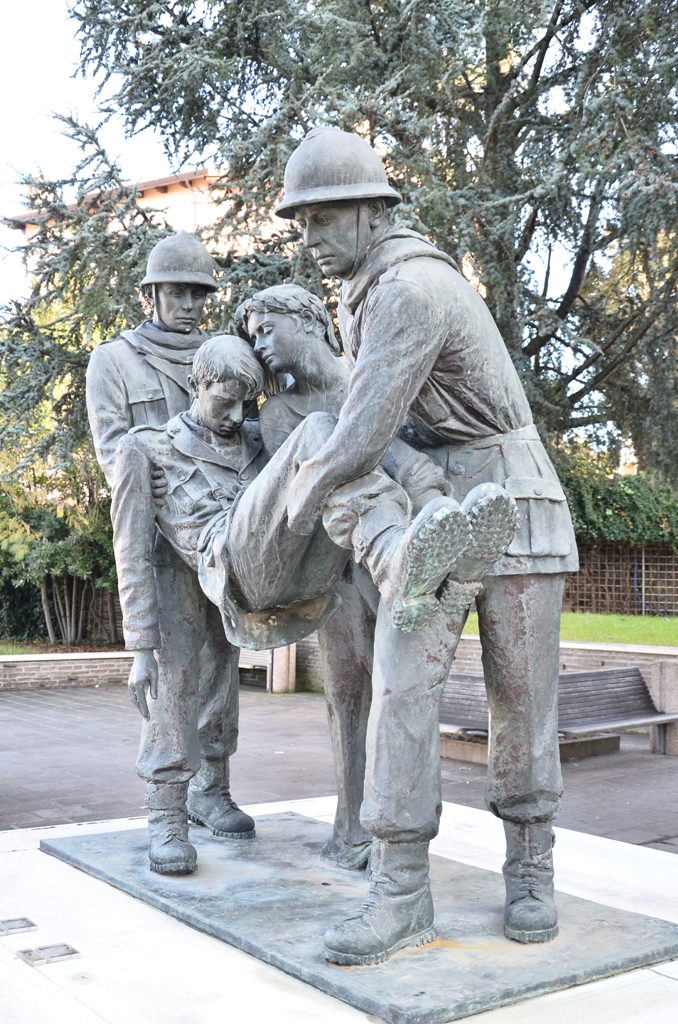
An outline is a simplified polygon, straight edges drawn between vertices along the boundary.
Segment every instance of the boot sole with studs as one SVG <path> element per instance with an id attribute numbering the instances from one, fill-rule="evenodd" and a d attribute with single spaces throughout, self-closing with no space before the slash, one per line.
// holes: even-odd
<path id="1" fill-rule="evenodd" d="M 187 862 L 170 865 L 158 862 L 150 861 L 150 870 L 159 874 L 182 875 L 193 873 L 197 868 L 197 862 Z"/>
<path id="2" fill-rule="evenodd" d="M 362 955 L 336 951 L 325 947 L 323 951 L 324 960 L 343 966 L 362 966 L 373 965 L 385 962 L 395 953 L 404 949 L 415 949 L 433 942 L 437 936 L 434 928 L 429 928 L 417 934 L 406 937 L 387 949 L 370 954 Z"/>
<path id="3" fill-rule="evenodd" d="M 542 943 L 549 942 L 556 938 L 559 933 L 559 927 L 557 926 L 550 928 L 530 931 L 513 929 L 505 925 L 504 930 L 505 936 L 510 939 L 524 944 L 531 943 Z"/>
<path id="4" fill-rule="evenodd" d="M 443 505 L 419 524 L 415 524 L 415 530 L 409 539 L 406 557 L 406 565 L 402 590 L 401 602 L 434 593 L 470 543 L 471 539 L 471 528 L 469 520 L 459 507 L 453 508 Z"/>
<path id="5" fill-rule="evenodd" d="M 506 492 L 498 490 L 481 498 L 468 510 L 468 518 L 472 528 L 471 541 L 459 562 L 455 575 L 464 580 L 479 580 L 495 562 L 504 555 L 513 540 L 518 523 L 519 515 L 516 503 Z"/>
<path id="6" fill-rule="evenodd" d="M 219 838 L 240 839 L 250 839 L 254 838 L 256 834 L 256 830 L 252 829 L 244 831 L 234 832 L 223 831 L 213 828 L 206 819 L 204 819 L 193 813 L 188 812 L 188 820 L 193 823 L 208 828 L 212 834 Z"/>

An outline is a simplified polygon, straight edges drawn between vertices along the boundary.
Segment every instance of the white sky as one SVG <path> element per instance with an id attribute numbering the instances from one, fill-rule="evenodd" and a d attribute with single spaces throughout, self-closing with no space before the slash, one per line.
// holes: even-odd
<path id="1" fill-rule="evenodd" d="M 20 173 L 41 171 L 48 177 L 66 177 L 79 159 L 80 149 L 60 134 L 60 126 L 52 119 L 52 113 L 71 114 L 88 123 L 97 123 L 95 92 L 96 83 L 89 79 L 73 78 L 79 54 L 79 46 L 75 36 L 76 23 L 67 15 L 68 0 L 4 0 L 0 19 L 3 41 L 0 77 L 0 217 L 21 212 L 23 204 L 21 189 L 17 182 Z M 110 155 L 118 160 L 125 175 L 132 180 L 153 179 L 171 171 L 158 136 L 149 131 L 126 140 L 121 124 L 108 126 L 102 137 Z M 25 292 L 26 281 L 20 256 L 6 253 L 22 241 L 22 233 L 0 226 L 0 304 Z"/>

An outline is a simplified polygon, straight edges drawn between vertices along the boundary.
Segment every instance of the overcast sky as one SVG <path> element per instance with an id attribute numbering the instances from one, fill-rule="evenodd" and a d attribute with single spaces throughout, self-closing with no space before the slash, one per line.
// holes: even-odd
<path id="1" fill-rule="evenodd" d="M 95 84 L 91 79 L 73 78 L 79 54 L 78 42 L 75 37 L 76 23 L 68 17 L 68 0 L 23 0 L 13 3 L 7 0 L 2 5 L 3 51 L 0 68 L 0 217 L 22 210 L 22 194 L 16 180 L 21 173 L 41 171 L 48 177 L 67 176 L 78 161 L 80 150 L 61 135 L 59 126 L 52 118 L 53 113 L 72 113 L 84 122 L 97 123 Z M 142 180 L 162 176 L 171 170 L 158 137 L 150 131 L 129 140 L 125 139 L 121 124 L 106 127 L 103 140 L 109 152 L 120 164 L 124 174 L 132 180 Z M 21 233 L 0 226 L 0 304 L 25 291 L 25 277 L 20 257 L 6 252 L 21 241 Z"/>

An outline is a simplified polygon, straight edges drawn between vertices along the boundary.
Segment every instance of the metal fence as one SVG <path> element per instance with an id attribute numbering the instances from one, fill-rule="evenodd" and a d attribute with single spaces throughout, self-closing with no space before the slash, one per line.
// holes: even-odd
<path id="1" fill-rule="evenodd" d="M 563 606 L 565 610 L 642 615 L 678 615 L 678 554 L 666 547 L 636 547 L 608 544 L 595 547 L 579 547 L 580 571 L 567 577 Z"/>

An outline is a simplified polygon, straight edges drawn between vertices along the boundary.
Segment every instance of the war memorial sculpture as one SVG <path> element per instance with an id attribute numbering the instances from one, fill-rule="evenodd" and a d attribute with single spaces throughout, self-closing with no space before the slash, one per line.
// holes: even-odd
<path id="1" fill-rule="evenodd" d="M 566 499 L 534 426 L 523 388 L 486 305 L 448 257 L 415 232 L 389 227 L 388 209 L 399 202 L 378 156 L 364 140 L 335 129 L 315 129 L 289 159 L 278 216 L 296 219 L 322 271 L 342 280 L 339 319 L 344 359 L 322 304 L 297 286 L 279 286 L 246 298 L 236 317 L 243 338 L 225 334 L 209 340 L 197 327 L 206 292 L 214 287 L 209 253 L 184 232 L 155 246 L 143 284 L 154 287 L 154 320 L 95 350 L 88 374 L 88 404 L 97 453 L 112 488 L 115 546 L 127 647 L 137 652 L 130 686 L 145 720 L 138 770 L 147 779 L 152 870 L 168 874 L 194 871 L 197 857 L 188 837 L 188 816 L 226 838 L 253 835 L 254 824 L 230 799 L 226 762 L 237 737 L 237 647 L 278 647 L 320 629 L 338 779 L 345 791 L 327 854 L 345 867 L 361 867 L 369 855 L 369 895 L 354 917 L 328 925 L 323 956 L 338 964 L 377 964 L 397 950 L 429 942 L 434 935 L 427 846 L 437 832 L 441 806 L 438 705 L 470 603 L 476 597 L 492 726 L 487 806 L 503 820 L 507 839 L 505 934 L 520 942 L 545 942 L 557 935 L 551 846 L 562 786 L 557 745 L 558 632 L 564 575 L 578 564 Z M 292 374 L 294 385 L 264 402 L 258 420 L 247 416 L 265 386 L 264 369 Z M 207 679 L 193 677 L 197 661 L 208 663 Z M 225 665 L 230 686 L 220 686 Z"/>

